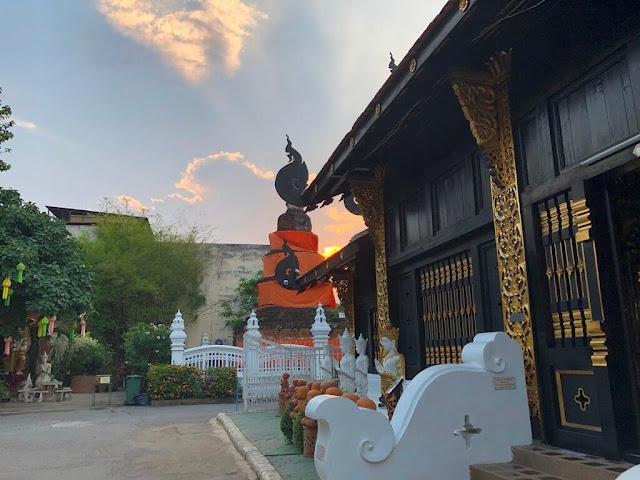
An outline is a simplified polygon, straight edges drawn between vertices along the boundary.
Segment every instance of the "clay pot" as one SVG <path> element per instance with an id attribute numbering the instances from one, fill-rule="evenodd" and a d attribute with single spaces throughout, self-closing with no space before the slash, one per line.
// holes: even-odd
<path id="1" fill-rule="evenodd" d="M 298 399 L 306 399 L 307 395 L 308 394 L 310 390 L 308 386 L 304 385 L 306 386 L 300 386 L 298 387 L 296 395 Z"/>
<path id="2" fill-rule="evenodd" d="M 299 382 L 299 379 L 293 379 L 292 384 L 295 387 L 297 387 Z"/>
<path id="3" fill-rule="evenodd" d="M 317 438 L 317 423 L 314 419 L 309 419 L 305 417 L 301 422 L 303 426 L 303 456 L 309 458 L 313 458 L 315 453 L 315 446 Z"/>
<path id="4" fill-rule="evenodd" d="M 327 389 L 325 393 L 328 395 L 341 396 L 344 394 L 342 392 L 339 388 L 335 387 L 331 387 Z"/>
<path id="5" fill-rule="evenodd" d="M 288 372 L 284 372 L 282 376 L 283 378 L 288 380 L 290 378 L 290 374 Z"/>
<path id="6" fill-rule="evenodd" d="M 303 386 L 305 386 L 307 384 L 306 380 L 302 379 L 298 379 L 298 387 Z"/>
<path id="7" fill-rule="evenodd" d="M 288 403 L 288 399 L 287 397 L 283 395 L 279 395 L 279 400 L 278 413 L 281 414 L 285 411 Z"/>
<path id="8" fill-rule="evenodd" d="M 377 410 L 377 406 L 375 402 L 372 400 L 368 398 L 360 398 L 356 403 L 357 406 L 363 408 L 367 408 L 373 410 Z"/>
<path id="9" fill-rule="evenodd" d="M 292 398 L 289 402 L 290 405 L 294 407 L 297 405 L 298 400 L 296 398 Z"/>
<path id="10" fill-rule="evenodd" d="M 312 385 L 311 389 L 313 390 L 317 390 L 319 391 L 321 386 L 321 382 L 313 382 Z"/>
<path id="11" fill-rule="evenodd" d="M 354 393 L 345 393 L 341 396 L 344 398 L 347 398 L 357 404 L 358 400 L 360 400 L 360 397 Z"/>
<path id="12" fill-rule="evenodd" d="M 322 393 L 318 390 L 314 390 L 316 389 L 309 391 L 306 398 L 309 400 L 321 394 Z"/>

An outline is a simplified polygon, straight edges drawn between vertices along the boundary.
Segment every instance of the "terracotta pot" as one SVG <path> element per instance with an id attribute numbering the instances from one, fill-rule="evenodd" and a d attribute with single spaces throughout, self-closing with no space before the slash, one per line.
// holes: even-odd
<path id="1" fill-rule="evenodd" d="M 313 458 L 315 453 L 315 446 L 317 438 L 317 422 L 315 426 L 311 426 L 303 425 L 303 457 Z"/>
<path id="2" fill-rule="evenodd" d="M 71 386 L 73 393 L 93 393 L 96 383 L 96 375 L 85 375 L 83 376 L 73 376 L 71 382 Z"/>
<path id="3" fill-rule="evenodd" d="M 289 399 L 285 396 L 283 395 L 279 395 L 279 402 L 278 413 L 281 414 L 286 410 L 288 403 Z"/>

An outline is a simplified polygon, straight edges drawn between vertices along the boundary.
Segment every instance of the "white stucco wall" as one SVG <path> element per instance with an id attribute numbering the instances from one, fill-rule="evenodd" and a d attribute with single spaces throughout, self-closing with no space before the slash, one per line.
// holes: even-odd
<path id="1" fill-rule="evenodd" d="M 206 303 L 195 322 L 191 319 L 185 318 L 187 338 L 186 343 L 187 348 L 199 346 L 204 333 L 208 334 L 211 345 L 218 339 L 222 339 L 225 344 L 232 344 L 232 332 L 224 327 L 226 320 L 220 316 L 220 302 L 233 295 L 239 280 L 243 278 L 249 278 L 263 268 L 262 257 L 269 252 L 269 245 L 237 244 L 209 244 L 213 259 L 203 282 L 203 292 L 206 298 Z"/>

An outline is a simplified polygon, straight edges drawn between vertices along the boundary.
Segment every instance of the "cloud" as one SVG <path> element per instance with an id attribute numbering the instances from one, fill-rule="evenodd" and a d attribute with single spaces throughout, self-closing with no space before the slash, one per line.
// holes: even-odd
<path id="1" fill-rule="evenodd" d="M 340 210 L 336 207 L 330 207 L 321 210 L 326 217 L 327 217 L 334 222 L 324 225 L 323 230 L 329 232 L 339 235 L 349 234 L 353 235 L 363 229 L 363 220 L 361 216 L 356 216 L 344 209 Z"/>
<path id="2" fill-rule="evenodd" d="M 133 197 L 125 195 L 119 195 L 114 197 L 128 210 L 131 210 L 139 212 L 144 212 L 149 209 L 138 200 Z"/>
<path id="3" fill-rule="evenodd" d="M 164 199 L 158 198 L 153 198 L 153 197 L 149 200 L 153 203 L 164 203 L 165 201 Z"/>
<path id="4" fill-rule="evenodd" d="M 13 119 L 15 126 L 29 130 L 33 131 L 37 129 L 38 127 L 35 123 L 23 120 L 16 118 Z"/>
<path id="5" fill-rule="evenodd" d="M 257 177 L 268 180 L 274 178 L 274 172 L 259 167 L 255 164 L 248 161 L 244 161 L 244 155 L 239 152 L 230 152 L 222 151 L 215 154 L 208 155 L 204 157 L 196 157 L 188 164 L 179 181 L 174 184 L 175 188 L 188 192 L 192 196 L 186 196 L 180 193 L 174 193 L 167 196 L 171 198 L 179 199 L 191 204 L 201 201 L 203 196 L 206 192 L 206 187 L 199 182 L 196 178 L 196 173 L 203 165 L 222 159 L 230 163 L 236 163 L 248 169 Z"/>
<path id="6" fill-rule="evenodd" d="M 222 65 L 229 75 L 240 66 L 240 57 L 245 39 L 266 15 L 240 0 L 99 0 L 99 10 L 119 32 L 155 49 L 189 81 L 197 82 L 207 77 L 212 61 Z"/>

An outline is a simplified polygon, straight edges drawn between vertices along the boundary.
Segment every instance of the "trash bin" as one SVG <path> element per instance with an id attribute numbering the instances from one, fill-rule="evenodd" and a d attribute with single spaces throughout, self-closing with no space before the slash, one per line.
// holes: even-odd
<path id="1" fill-rule="evenodd" d="M 126 405 L 134 405 L 135 403 L 134 398 L 140 393 L 142 382 L 142 376 L 138 375 L 128 375 L 126 378 Z"/>

